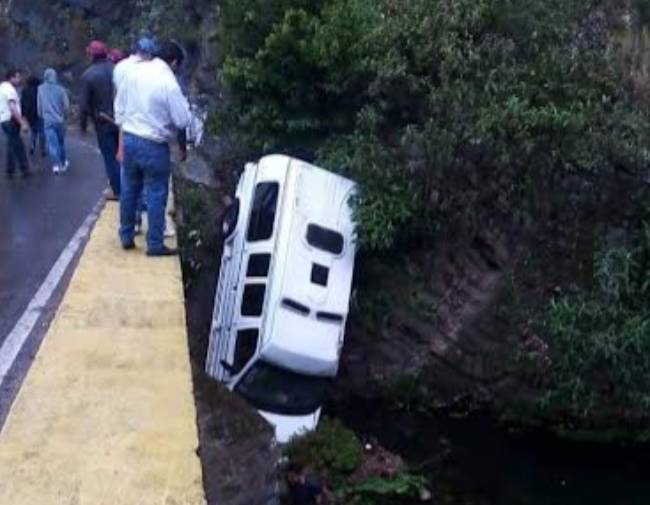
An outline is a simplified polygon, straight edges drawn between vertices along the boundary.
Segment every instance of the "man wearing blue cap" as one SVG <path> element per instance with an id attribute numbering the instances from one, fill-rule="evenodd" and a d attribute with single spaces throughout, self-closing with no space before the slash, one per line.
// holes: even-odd
<path id="1" fill-rule="evenodd" d="M 169 142 L 175 138 L 177 131 L 185 129 L 191 120 L 189 105 L 171 69 L 164 61 L 153 57 L 156 51 L 156 43 L 146 36 L 137 43 L 137 59 L 133 59 L 123 76 L 119 76 L 115 103 L 116 123 L 121 127 L 123 138 L 123 162 L 124 166 L 120 204 L 120 239 L 125 250 L 133 249 L 138 199 L 144 190 L 148 217 L 147 254 L 151 256 L 165 256 L 177 254 L 177 250 L 166 247 L 164 243 L 165 213 L 167 201 L 171 166 Z"/>

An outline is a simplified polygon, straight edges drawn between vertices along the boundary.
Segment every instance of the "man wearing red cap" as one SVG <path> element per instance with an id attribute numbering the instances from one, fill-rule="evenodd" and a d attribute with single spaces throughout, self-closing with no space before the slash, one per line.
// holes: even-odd
<path id="1" fill-rule="evenodd" d="M 103 157 L 107 176 L 110 184 L 111 192 L 108 199 L 118 199 L 120 194 L 120 165 L 116 158 L 119 136 L 119 131 L 114 122 L 113 100 L 114 96 L 113 77 L 113 64 L 108 58 L 108 46 L 100 41 L 92 41 L 87 49 L 88 56 L 92 59 L 92 63 L 82 76 L 81 97 L 81 131 L 86 133 L 89 117 L 92 121 L 97 135 L 98 145 Z"/>
<path id="2" fill-rule="evenodd" d="M 116 65 L 120 62 L 126 58 L 126 54 L 121 49 L 117 48 L 112 48 L 108 53 L 108 59 L 115 65 Z"/>

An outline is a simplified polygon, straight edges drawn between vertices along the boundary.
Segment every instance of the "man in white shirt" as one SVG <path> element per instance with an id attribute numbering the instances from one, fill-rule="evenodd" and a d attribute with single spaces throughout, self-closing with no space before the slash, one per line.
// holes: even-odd
<path id="1" fill-rule="evenodd" d="M 133 249 L 138 199 L 144 187 L 148 218 L 147 251 L 148 256 L 166 256 L 178 253 L 164 245 L 165 214 L 171 166 L 169 142 L 174 139 L 178 130 L 185 129 L 191 120 L 189 105 L 171 69 L 164 61 L 153 57 L 156 47 L 151 39 L 145 38 L 138 42 L 139 61 L 133 61 L 129 70 L 123 77 L 124 81 L 119 84 L 115 101 L 115 119 L 123 133 L 124 145 L 123 154 L 124 166 L 122 195 L 120 201 L 120 237 L 124 250 Z"/>
<path id="2" fill-rule="evenodd" d="M 6 73 L 6 80 L 0 84 L 0 124 L 7 138 L 7 150 L 6 173 L 9 178 L 13 177 L 17 164 L 25 178 L 29 175 L 27 159 L 25 148 L 21 135 L 21 130 L 27 131 L 29 128 L 27 121 L 22 115 L 17 88 L 21 85 L 22 77 L 20 71 L 13 69 Z"/>

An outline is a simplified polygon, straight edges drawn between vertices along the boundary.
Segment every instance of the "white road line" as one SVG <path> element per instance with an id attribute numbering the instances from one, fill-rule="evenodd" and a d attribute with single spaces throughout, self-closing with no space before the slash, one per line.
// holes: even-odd
<path id="1" fill-rule="evenodd" d="M 30 302 L 27 308 L 9 334 L 0 348 L 0 386 L 1 386 L 25 343 L 31 334 L 36 324 L 59 285 L 70 264 L 90 232 L 94 223 L 97 219 L 104 200 L 100 200 L 83 223 L 61 254 L 47 276 Z"/>

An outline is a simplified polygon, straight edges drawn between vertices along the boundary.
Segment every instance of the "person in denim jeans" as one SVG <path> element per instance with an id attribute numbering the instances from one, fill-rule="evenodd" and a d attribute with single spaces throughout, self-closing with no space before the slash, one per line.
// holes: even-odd
<path id="1" fill-rule="evenodd" d="M 84 73 L 81 79 L 80 106 L 80 125 L 82 133 L 87 132 L 88 120 L 92 119 L 97 137 L 98 146 L 103 158 L 107 177 L 112 191 L 106 194 L 108 200 L 119 200 L 121 189 L 120 164 L 116 158 L 116 153 L 118 149 L 119 129 L 114 123 L 113 100 L 114 96 L 113 75 L 114 65 L 108 58 L 108 47 L 102 41 L 92 41 L 86 50 L 92 60 L 92 64 Z"/>
<path id="2" fill-rule="evenodd" d="M 164 240 L 165 216 L 171 167 L 169 142 L 175 137 L 177 130 L 185 129 L 191 120 L 189 106 L 168 63 L 152 56 L 156 51 L 156 45 L 151 39 L 145 38 L 138 42 L 139 60 L 135 61 L 125 77 L 124 84 L 118 86 L 115 104 L 116 122 L 122 128 L 123 141 L 119 158 L 123 158 L 122 191 L 120 202 L 120 227 L 119 234 L 122 246 L 126 251 L 135 248 L 134 239 L 138 200 L 144 189 L 148 218 L 147 251 L 148 256 L 166 256 L 177 254 L 177 250 L 165 247 Z M 182 51 L 174 57 L 182 62 Z"/>
<path id="3" fill-rule="evenodd" d="M 47 140 L 48 150 L 53 166 L 53 173 L 58 174 L 67 171 L 69 164 L 67 158 L 65 143 L 65 123 L 70 107 L 69 97 L 65 89 L 59 85 L 55 69 L 50 68 L 45 71 L 44 78 L 44 83 L 39 86 L 38 93 L 38 114 L 43 120 L 45 135 Z"/>

